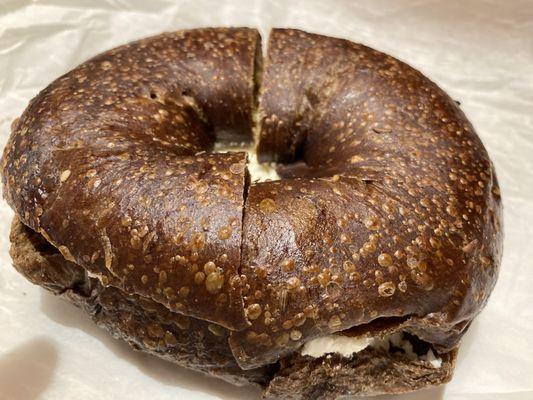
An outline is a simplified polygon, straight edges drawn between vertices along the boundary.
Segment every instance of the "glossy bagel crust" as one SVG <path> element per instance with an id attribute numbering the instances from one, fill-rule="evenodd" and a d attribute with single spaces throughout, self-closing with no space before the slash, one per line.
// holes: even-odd
<path id="1" fill-rule="evenodd" d="M 449 381 L 459 340 L 486 302 L 495 283 L 501 259 L 503 234 L 500 191 L 492 164 L 476 132 L 456 103 L 433 82 L 403 62 L 360 44 L 290 29 L 273 29 L 263 72 L 259 33 L 249 28 L 206 28 L 159 35 L 113 49 L 91 59 L 53 82 L 34 99 L 15 124 L 1 163 L 5 198 L 21 221 L 61 252 L 63 262 L 47 263 L 40 271 L 62 270 L 52 277 L 66 290 L 69 267 L 88 289 L 72 301 L 88 309 L 89 305 L 106 310 L 94 318 L 119 337 L 144 350 L 184 365 L 239 383 L 250 381 L 271 387 L 264 394 L 273 398 L 288 390 L 297 398 L 331 398 L 344 394 L 396 393 Z M 315 361 L 297 355 L 302 344 L 313 338 L 351 329 L 382 335 L 395 329 L 411 333 L 441 353 L 446 368 L 432 376 L 427 365 L 415 365 L 369 351 L 351 360 Z M 252 140 L 253 131 L 259 160 L 277 162 L 281 180 L 249 183 L 245 152 L 213 153 L 215 140 Z M 326 382 L 340 368 L 346 377 L 363 371 L 375 380 L 369 385 L 339 377 L 327 391 Z M 155 342 L 142 343 L 142 321 L 166 327 Z M 36 262 L 20 263 L 22 250 L 16 252 L 21 272 L 32 281 L 50 289 L 46 280 L 31 277 Z M 308 374 L 315 374 L 317 387 L 312 390 L 296 383 Z M 205 354 L 196 359 L 184 353 L 194 340 Z M 170 349 L 163 347 L 167 329 L 180 342 Z M 180 335 L 174 331 L 182 320 L 194 321 Z M 212 347 L 221 353 L 219 367 L 208 349 Z M 119 321 L 131 313 L 134 330 Z M 27 240 L 22 233 L 12 242 L 20 248 Z M 390 368 L 389 382 L 380 375 L 381 368 Z"/>
<path id="2" fill-rule="evenodd" d="M 14 267 L 32 283 L 39 285 L 84 310 L 98 326 L 106 330 L 116 338 L 123 339 L 136 350 L 140 350 L 177 364 L 224 380 L 236 385 L 252 384 L 262 386 L 264 398 L 301 400 L 306 399 L 336 399 L 340 396 L 406 392 L 446 382 L 451 379 L 457 350 L 442 355 L 442 365 L 439 369 L 422 360 L 411 360 L 400 354 L 394 354 L 374 349 L 367 349 L 348 359 L 338 356 L 325 356 L 314 359 L 297 354 L 284 358 L 278 363 L 250 370 L 242 370 L 235 361 L 227 341 L 229 331 L 218 325 L 171 312 L 159 304 L 136 295 L 129 295 L 111 286 L 103 287 L 97 279 L 90 278 L 82 267 L 64 259 L 61 254 L 40 235 L 23 225 L 18 219 L 14 219 L 10 235 L 11 245 L 10 251 Z"/>
<path id="3" fill-rule="evenodd" d="M 260 96 L 260 127 L 257 148 L 259 159 L 289 163 L 278 172 L 287 179 L 251 185 L 247 196 L 243 232 L 242 274 L 246 277 L 244 289 L 245 306 L 255 311 L 250 329 L 234 333 L 230 342 L 241 367 L 250 368 L 265 364 L 293 351 L 307 340 L 369 322 L 379 317 L 404 317 L 417 335 L 443 352 L 455 347 L 465 328 L 485 303 L 494 285 L 501 258 L 502 242 L 500 193 L 493 167 L 483 146 L 473 128 L 455 102 L 432 82 L 410 66 L 375 50 L 348 41 L 292 30 L 274 29 L 270 36 Z"/>
<path id="4" fill-rule="evenodd" d="M 246 371 L 239 368 L 232 354 L 227 341 L 229 331 L 219 325 L 172 312 L 160 304 L 148 299 L 135 295 L 129 295 L 112 286 L 104 287 L 98 279 L 88 277 L 87 270 L 66 259 L 40 235 L 23 225 L 19 220 L 15 219 L 12 224 L 10 239 L 12 244 L 10 250 L 14 267 L 30 281 L 67 300 L 88 313 L 97 325 L 107 330 L 116 338 L 123 339 L 134 348 L 186 367 L 212 375 L 238 385 L 266 382 L 268 368 L 262 368 Z"/>
<path id="5" fill-rule="evenodd" d="M 233 130 L 234 136 L 242 137 L 250 125 L 254 86 L 253 75 L 255 53 L 260 41 L 257 31 L 249 29 L 203 29 L 165 34 L 123 46 L 91 59 L 52 83 L 33 100 L 18 122 L 5 150 L 3 164 L 4 196 L 25 224 L 41 233 L 63 253 L 66 259 L 76 262 L 107 284 L 154 299 L 174 311 L 203 318 L 234 329 L 246 327 L 238 276 L 245 174 L 245 153 L 209 153 L 218 130 Z"/>

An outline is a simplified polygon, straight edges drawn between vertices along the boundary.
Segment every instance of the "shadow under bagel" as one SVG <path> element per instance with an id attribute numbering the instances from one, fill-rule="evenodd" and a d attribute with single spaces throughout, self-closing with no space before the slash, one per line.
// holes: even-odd
<path id="1" fill-rule="evenodd" d="M 36 400 L 40 398 L 52 381 L 58 364 L 58 353 L 57 344 L 52 340 L 40 337 L 36 337 L 17 346 L 13 349 L 0 353 L 0 399 L 13 400 Z M 31 382 L 27 381 L 28 377 L 31 377 Z"/>
<path id="2" fill-rule="evenodd" d="M 256 398 L 260 399 L 260 390 L 251 386 L 239 387 L 195 371 L 178 366 L 172 363 L 134 350 L 124 341 L 115 339 L 107 332 L 99 327 L 84 313 L 77 308 L 45 290 L 41 290 L 41 303 L 40 310 L 53 321 L 66 327 L 78 329 L 100 341 L 113 355 L 136 367 L 141 373 L 164 385 L 181 387 L 190 390 L 200 390 L 221 399 L 247 400 Z"/>
<path id="3" fill-rule="evenodd" d="M 260 389 L 250 386 L 238 387 L 205 375 L 176 365 L 139 352 L 132 351 L 131 347 L 124 342 L 113 338 L 106 332 L 94 324 L 86 314 L 80 313 L 78 308 L 51 294 L 45 290 L 41 290 L 41 303 L 40 310 L 50 319 L 63 326 L 77 329 L 97 339 L 115 356 L 135 366 L 142 373 L 162 384 L 172 386 L 177 386 L 191 390 L 200 389 L 204 392 L 216 396 L 221 399 L 250 400 L 260 398 Z M 38 374 L 32 374 L 33 378 L 31 389 L 25 385 L 23 389 L 16 384 L 11 390 L 9 386 L 18 381 L 18 358 L 36 363 L 35 354 L 44 354 L 36 360 L 42 359 L 46 362 L 45 366 L 46 376 L 52 376 L 56 357 L 50 350 L 52 347 L 39 339 L 24 346 L 27 350 L 22 351 L 16 350 L 0 356 L 0 383 L 5 392 L 10 394 L 12 400 L 29 400 L 38 398 L 40 391 L 32 388 L 36 386 L 46 388 L 46 384 L 41 379 L 35 380 Z M 386 395 L 373 397 L 377 400 L 424 400 L 429 398 L 436 400 L 443 398 L 445 387 L 439 387 L 402 395 Z M 361 400 L 366 397 L 352 396 L 341 400 Z M 8 374 L 4 370 L 4 366 L 12 370 L 15 365 L 15 370 Z M 24 366 L 23 373 L 27 373 L 28 369 Z M 206 380 L 211 381 L 213 384 L 206 384 Z M 36 353 L 32 348 L 38 349 Z"/>

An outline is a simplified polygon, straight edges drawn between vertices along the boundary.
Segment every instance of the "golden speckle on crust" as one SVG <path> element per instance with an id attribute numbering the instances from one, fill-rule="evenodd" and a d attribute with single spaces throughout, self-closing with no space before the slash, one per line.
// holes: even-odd
<path id="1" fill-rule="evenodd" d="M 185 298 L 189 295 L 190 291 L 190 288 L 186 286 L 184 286 L 179 289 L 178 294 L 181 298 Z"/>
<path id="2" fill-rule="evenodd" d="M 228 225 L 224 226 L 222 226 L 218 231 L 218 238 L 221 240 L 226 240 L 230 238 L 232 234 L 232 227 Z"/>
<path id="3" fill-rule="evenodd" d="M 375 230 L 379 229 L 380 224 L 378 218 L 374 216 L 370 216 L 366 219 L 365 219 L 364 223 L 367 229 L 371 230 Z"/>
<path id="4" fill-rule="evenodd" d="M 274 200 L 270 198 L 264 198 L 259 204 L 259 206 L 260 210 L 266 213 L 271 213 L 275 212 L 277 208 L 276 204 Z"/>
<path id="5" fill-rule="evenodd" d="M 245 164 L 243 163 L 234 163 L 229 167 L 229 171 L 234 174 L 240 175 L 244 173 L 245 169 Z"/>
<path id="6" fill-rule="evenodd" d="M 262 308 L 260 304 L 254 303 L 247 307 L 246 312 L 247 317 L 251 320 L 252 320 L 258 319 L 262 312 Z"/>
<path id="7" fill-rule="evenodd" d="M 329 319 L 328 323 L 328 327 L 333 331 L 335 331 L 339 329 L 342 323 L 340 318 L 338 315 L 334 315 Z"/>
<path id="8" fill-rule="evenodd" d="M 385 253 L 381 253 L 378 257 L 378 263 L 383 267 L 388 267 L 392 265 L 392 258 L 389 254 Z"/>
<path id="9" fill-rule="evenodd" d="M 213 272 L 206 276 L 205 284 L 207 291 L 211 293 L 217 293 L 222 288 L 224 281 L 224 275 L 218 272 Z"/>
<path id="10" fill-rule="evenodd" d="M 277 347 L 283 347 L 287 345 L 289 341 L 289 334 L 285 333 L 282 333 L 281 335 L 276 338 L 275 342 Z"/>
<path id="11" fill-rule="evenodd" d="M 466 253 L 471 253 L 476 247 L 478 243 L 478 241 L 479 240 L 475 239 L 471 241 L 464 246 L 462 247 L 462 251 Z"/>
<path id="12" fill-rule="evenodd" d="M 199 285 L 203 284 L 204 280 L 205 280 L 205 276 L 206 276 L 204 272 L 200 271 L 198 273 L 197 271 L 194 277 L 194 280 L 195 284 Z"/>
<path id="13" fill-rule="evenodd" d="M 301 283 L 299 278 L 295 277 L 290 277 L 287 281 L 287 289 L 290 291 L 298 289 Z"/>
<path id="14" fill-rule="evenodd" d="M 195 192 L 198 194 L 203 194 L 207 192 L 209 188 L 209 186 L 207 182 L 205 181 L 199 181 L 195 186 Z"/>
<path id="15" fill-rule="evenodd" d="M 131 217 L 127 216 L 125 216 L 121 218 L 121 225 L 125 227 L 131 226 L 132 222 L 132 221 Z"/>
<path id="16" fill-rule="evenodd" d="M 406 261 L 407 265 L 410 269 L 414 269 L 418 267 L 419 263 L 418 260 L 412 257 L 408 257 Z"/>
<path id="17" fill-rule="evenodd" d="M 398 285 L 397 284 L 399 290 L 403 293 L 405 293 L 407 290 L 407 285 L 406 281 L 403 281 L 403 280 L 399 282 Z"/>
<path id="18" fill-rule="evenodd" d="M 303 313 L 297 313 L 293 318 L 293 320 L 294 326 L 298 326 L 297 327 L 301 326 L 305 323 L 307 318 L 305 314 Z"/>
<path id="19" fill-rule="evenodd" d="M 414 269 L 414 270 L 411 271 L 411 276 L 414 282 L 419 286 L 426 290 L 432 290 L 434 286 L 434 282 L 430 275 L 425 272 Z"/>
<path id="20" fill-rule="evenodd" d="M 344 233 L 343 232 L 340 236 L 340 239 L 341 243 L 351 243 L 351 239 L 349 235 Z"/>
<path id="21" fill-rule="evenodd" d="M 290 339 L 294 341 L 297 341 L 301 339 L 302 338 L 302 334 L 301 331 L 297 330 L 292 330 L 290 333 Z"/>
<path id="22" fill-rule="evenodd" d="M 295 263 L 293 259 L 287 259 L 289 258 L 282 260 L 281 264 L 280 264 L 283 271 L 288 272 L 294 271 Z"/>
<path id="23" fill-rule="evenodd" d="M 480 255 L 480 257 L 479 258 L 483 265 L 486 266 L 490 265 L 492 262 L 490 258 L 486 256 Z"/>
<path id="24" fill-rule="evenodd" d="M 389 297 L 395 294 L 395 286 L 393 282 L 385 282 L 381 284 L 380 284 L 378 288 L 378 292 L 380 296 L 385 297 Z"/>
<path id="25" fill-rule="evenodd" d="M 60 175 L 60 182 L 64 182 L 70 177 L 71 173 L 71 171 L 67 169 L 67 170 L 62 171 Z"/>
<path id="26" fill-rule="evenodd" d="M 318 273 L 317 279 L 321 286 L 326 287 L 329 282 L 330 282 L 331 278 L 331 272 L 328 270 L 324 270 L 324 271 L 319 274 Z"/>
<path id="27" fill-rule="evenodd" d="M 203 268 L 206 275 L 208 275 L 217 271 L 217 269 L 216 264 L 212 261 L 207 261 L 209 262 L 205 263 Z"/>
<path id="28" fill-rule="evenodd" d="M 286 330 L 288 330 L 292 328 L 293 326 L 293 321 L 289 319 L 287 320 L 285 320 L 282 324 L 282 328 Z"/>
<path id="29" fill-rule="evenodd" d="M 344 271 L 345 271 L 348 273 L 355 272 L 356 268 L 355 264 L 352 262 L 348 260 L 346 261 L 344 261 L 343 266 Z"/>
<path id="30" fill-rule="evenodd" d="M 164 271 L 160 271 L 159 276 L 159 283 L 162 284 L 163 284 L 167 281 L 168 277 L 166 271 L 162 270 Z"/>

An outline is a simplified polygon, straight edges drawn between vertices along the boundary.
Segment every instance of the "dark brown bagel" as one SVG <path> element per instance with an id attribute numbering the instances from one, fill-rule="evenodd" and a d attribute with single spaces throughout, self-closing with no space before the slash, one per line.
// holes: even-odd
<path id="1" fill-rule="evenodd" d="M 486 302 L 496 280 L 502 252 L 502 219 L 500 194 L 494 168 L 477 134 L 455 102 L 420 72 L 387 55 L 353 42 L 287 29 L 275 29 L 270 36 L 268 54 L 261 84 L 260 38 L 256 30 L 242 28 L 213 28 L 170 33 L 139 41 L 98 55 L 57 80 L 34 98 L 14 128 L 1 162 L 5 197 L 21 221 L 37 234 L 15 226 L 13 240 L 15 265 L 30 280 L 65 296 L 91 313 L 96 321 L 134 346 L 185 366 L 241 383 L 251 381 L 267 387 L 265 395 L 274 398 L 289 390 L 293 398 L 332 398 L 345 394 L 396 393 L 449 381 L 459 340 Z M 427 363 L 370 348 L 349 358 L 312 358 L 299 355 L 299 348 L 307 341 L 341 331 L 348 336 L 383 335 L 400 330 L 440 353 L 444 367 L 434 372 Z M 259 160 L 278 162 L 280 180 L 248 184 L 245 153 L 212 153 L 215 140 L 250 140 L 257 98 L 259 102 L 256 143 Z M 143 333 L 143 322 L 165 328 L 178 338 L 175 346 Z M 58 251 L 41 263 L 42 251 L 32 244 L 35 240 L 46 240 Z M 189 331 L 176 333 L 182 319 L 190 320 Z M 310 373 L 315 386 L 307 386 L 299 380 Z M 120 322 L 125 314 L 133 315 L 129 325 Z M 34 255 L 31 261 L 23 259 L 24 250 Z M 349 381 L 354 374 L 368 378 Z M 192 358 L 190 348 L 202 354 Z M 93 307 L 103 310 L 95 317 Z"/>
<path id="2" fill-rule="evenodd" d="M 223 379 L 235 385 L 251 384 L 262 386 L 264 399 L 335 399 L 340 395 L 359 395 L 385 393 L 401 393 L 444 383 L 451 379 L 457 350 L 441 355 L 442 367 L 435 368 L 425 361 L 413 361 L 400 354 L 369 348 L 349 358 L 329 355 L 314 359 L 295 354 L 283 359 L 278 363 L 251 370 L 241 370 L 233 357 L 227 341 L 229 332 L 221 326 L 171 312 L 164 307 L 150 300 L 134 295 L 128 295 L 113 287 L 103 287 L 97 279 L 89 278 L 83 268 L 67 260 L 40 235 L 34 232 L 15 219 L 12 225 L 10 237 L 12 244 L 10 251 L 15 268 L 32 283 L 39 285 L 81 308 L 88 313 L 97 325 L 107 330 L 116 338 L 123 339 L 135 349 L 140 350 L 185 367 Z M 397 327 L 372 324 L 376 334 L 385 333 Z M 367 328 L 359 327 L 361 333 Z"/>
<path id="3" fill-rule="evenodd" d="M 51 84 L 33 100 L 18 122 L 5 150 L 3 164 L 4 196 L 25 224 L 44 235 L 70 260 L 82 266 L 105 283 L 154 299 L 172 310 L 206 319 L 234 329 L 246 327 L 238 278 L 245 177 L 245 153 L 221 154 L 200 153 L 212 149 L 216 132 L 227 131 L 237 137 L 249 136 L 254 92 L 254 61 L 261 42 L 257 31 L 249 29 L 203 29 L 161 35 L 117 48 L 89 60 Z"/>
<path id="4" fill-rule="evenodd" d="M 116 338 L 123 339 L 135 348 L 188 368 L 215 376 L 237 385 L 250 384 L 266 384 L 268 375 L 268 367 L 245 371 L 239 368 L 232 354 L 227 341 L 229 331 L 219 325 L 172 312 L 154 301 L 135 295 L 128 295 L 113 286 L 103 287 L 99 280 L 89 277 L 86 270 L 74 263 L 67 260 L 40 235 L 23 225 L 19 220 L 14 219 L 10 235 L 12 245 L 10 249 L 14 267 L 31 282 L 41 286 L 81 308 L 88 313 L 97 325 L 107 330 Z"/>
<path id="5" fill-rule="evenodd" d="M 242 274 L 246 277 L 245 304 L 254 314 L 251 328 L 232 334 L 231 344 L 241 367 L 250 368 L 269 363 L 292 351 L 311 338 L 339 331 L 383 317 L 403 317 L 417 334 L 443 352 L 455 347 L 465 328 L 486 302 L 496 279 L 501 256 L 502 237 L 500 194 L 493 167 L 483 146 L 471 125 L 453 100 L 422 74 L 392 57 L 353 42 L 296 31 L 275 29 L 271 34 L 260 99 L 260 133 L 257 149 L 260 159 L 304 164 L 297 167 L 279 169 L 288 179 L 251 185 L 247 199 L 244 224 Z M 329 176 L 322 178 L 300 178 L 296 175 Z"/>

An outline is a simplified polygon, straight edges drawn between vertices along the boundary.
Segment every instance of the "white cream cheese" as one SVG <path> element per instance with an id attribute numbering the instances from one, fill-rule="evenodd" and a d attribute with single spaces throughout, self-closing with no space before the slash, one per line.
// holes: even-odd
<path id="1" fill-rule="evenodd" d="M 328 336 L 320 337 L 309 341 L 305 343 L 301 351 L 301 354 L 317 358 L 329 353 L 338 353 L 345 357 L 348 357 L 355 353 L 360 352 L 370 345 L 371 345 L 374 340 L 373 338 L 358 338 L 341 335 L 330 335 Z"/>
<path id="2" fill-rule="evenodd" d="M 431 349 L 429 349 L 426 355 L 424 355 L 420 357 L 421 359 L 429 362 L 435 368 L 440 368 L 442 365 L 442 360 L 440 357 L 436 357 L 435 355 Z"/>
<path id="3" fill-rule="evenodd" d="M 404 339 L 401 331 L 382 338 L 356 337 L 351 337 L 340 334 L 335 334 L 313 339 L 305 343 L 301 350 L 302 355 L 316 358 L 321 357 L 327 354 L 336 353 L 344 357 L 348 357 L 369 347 L 380 348 L 388 351 L 391 346 L 402 349 L 407 357 L 412 360 L 420 359 L 429 362 L 435 368 L 440 368 L 442 365 L 442 359 L 436 356 L 430 348 L 426 354 L 419 356 L 414 352 L 412 344 L 408 340 Z"/>
<path id="4" fill-rule="evenodd" d="M 248 152 L 248 161 L 247 165 L 251 178 L 252 182 L 263 182 L 269 180 L 279 180 L 280 178 L 276 171 L 274 164 L 266 163 L 260 163 L 258 162 L 256 153 L 250 150 Z"/>
<path id="5" fill-rule="evenodd" d="M 234 152 L 239 151 L 243 151 L 248 153 L 248 158 L 247 167 L 251 177 L 252 182 L 263 182 L 269 180 L 279 180 L 280 178 L 275 169 L 275 164 L 271 163 L 259 163 L 252 144 L 242 143 L 221 144 L 217 143 L 215 145 L 215 151 L 222 153 L 232 151 Z"/>

